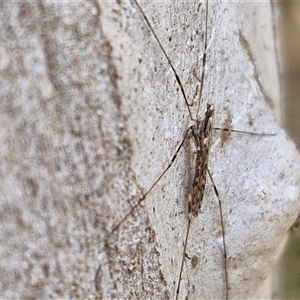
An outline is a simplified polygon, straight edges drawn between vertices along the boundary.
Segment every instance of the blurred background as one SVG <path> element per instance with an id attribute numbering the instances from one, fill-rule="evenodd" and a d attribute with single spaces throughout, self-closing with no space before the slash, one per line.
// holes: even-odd
<path id="1" fill-rule="evenodd" d="M 282 48 L 279 52 L 281 56 L 279 59 L 282 64 L 282 77 L 284 120 L 283 124 L 291 139 L 298 145 L 298 149 L 300 149 L 300 1 L 275 1 L 274 4 L 278 7 L 279 17 L 276 25 L 278 30 L 277 35 Z M 276 298 L 283 299 L 300 299 L 300 227 L 294 226 L 294 230 L 290 232 L 289 242 L 279 265 L 279 283 Z"/>

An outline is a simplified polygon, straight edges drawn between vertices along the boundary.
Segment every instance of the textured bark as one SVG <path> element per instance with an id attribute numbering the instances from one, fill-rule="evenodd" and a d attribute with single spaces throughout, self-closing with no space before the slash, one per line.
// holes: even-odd
<path id="1" fill-rule="evenodd" d="M 0 271 L 1 275 L 0 298 L 77 298 L 96 297 L 102 299 L 163 299 L 174 298 L 181 260 L 186 224 L 188 184 L 191 177 L 192 157 L 184 146 L 170 170 L 147 197 L 145 203 L 112 234 L 112 229 L 147 190 L 169 162 L 188 125 L 187 110 L 174 76 L 134 3 L 85 1 L 81 3 L 2 3 L 0 12 L 1 58 L 0 64 L 1 80 L 0 138 L 1 142 L 0 220 L 1 252 Z M 207 102 L 214 104 L 216 111 L 215 126 L 230 123 L 235 130 L 277 134 L 273 136 L 255 136 L 233 133 L 223 139 L 215 132 L 210 156 L 209 166 L 223 203 L 229 270 L 230 298 L 262 297 L 263 285 L 279 256 L 289 228 L 297 216 L 299 209 L 299 158 L 295 148 L 276 123 L 274 115 L 279 119 L 280 96 L 272 26 L 270 3 L 248 3 L 209 3 L 207 70 L 200 113 L 204 111 Z M 205 5 L 194 2 L 140 3 L 183 82 L 189 102 L 197 97 L 203 49 Z M 217 200 L 208 181 L 201 213 L 192 223 L 187 250 L 188 257 L 196 257 L 200 260 L 195 268 L 187 258 L 181 285 L 180 299 L 221 298 L 225 296 L 222 240 Z M 197 110 L 192 106 L 194 116 Z"/>

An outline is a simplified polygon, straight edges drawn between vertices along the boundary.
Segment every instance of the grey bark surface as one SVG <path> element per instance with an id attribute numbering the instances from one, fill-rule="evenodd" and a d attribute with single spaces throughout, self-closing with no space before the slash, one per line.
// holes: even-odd
<path id="1" fill-rule="evenodd" d="M 85 1 L 81 3 L 34 2 L 30 3 L 2 3 L 0 13 L 1 56 L 0 147 L 1 166 L 0 195 L 0 248 L 1 298 L 82 298 L 117 299 L 173 299 L 176 291 L 187 220 L 187 200 L 193 157 L 185 146 L 169 171 L 147 197 L 145 202 L 114 233 L 112 229 L 151 186 L 167 165 L 190 122 L 184 102 L 174 76 L 134 3 Z M 230 298 L 263 298 L 263 286 L 280 254 L 289 229 L 299 212 L 299 174 L 300 160 L 295 148 L 278 125 L 280 101 L 279 83 L 272 30 L 270 3 L 213 3 L 209 4 L 207 68 L 200 114 L 204 111 L 207 103 L 214 104 L 216 112 L 215 126 L 230 122 L 233 129 L 261 133 L 277 133 L 273 136 L 255 136 L 231 133 L 229 137 L 221 140 L 219 132 L 214 133 L 209 166 L 222 200 L 227 245 Z M 186 4 L 145 2 L 141 4 L 183 82 L 189 101 L 196 99 L 199 89 L 204 34 L 205 6 L 194 1 Z M 211 185 L 208 180 L 200 215 L 192 222 L 187 251 L 188 258 L 197 257 L 199 261 L 195 268 L 187 257 L 181 284 L 180 299 L 225 298 L 222 238 L 218 205 Z M 194 117 L 198 109 L 192 107 Z"/>

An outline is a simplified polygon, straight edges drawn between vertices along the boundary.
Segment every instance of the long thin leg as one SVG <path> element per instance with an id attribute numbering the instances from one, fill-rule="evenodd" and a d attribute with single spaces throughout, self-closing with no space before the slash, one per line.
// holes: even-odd
<path id="1" fill-rule="evenodd" d="M 190 106 L 187 99 L 183 86 L 177 73 L 171 61 L 163 47 L 156 34 L 151 24 L 140 6 L 137 1 L 138 0 L 134 0 L 135 3 L 141 13 L 149 28 L 158 44 L 169 64 L 175 76 L 177 82 L 179 86 L 188 110 L 189 114 L 191 120 L 195 121 L 193 117 L 192 116 L 190 109 Z M 203 85 L 201 82 L 201 86 Z M 201 89 L 202 91 L 202 86 Z"/>
<path id="2" fill-rule="evenodd" d="M 201 82 L 198 105 L 197 113 L 196 117 L 198 118 L 200 106 L 201 106 L 202 95 L 204 83 L 205 73 L 206 64 L 207 48 L 208 24 L 208 0 L 206 2 L 206 8 L 205 27 L 205 35 L 204 46 L 204 50 L 202 58 L 202 67 Z"/>
<path id="3" fill-rule="evenodd" d="M 119 228 L 122 224 L 128 217 L 128 216 L 132 214 L 135 209 L 140 206 L 143 201 L 144 201 L 146 197 L 152 190 L 155 186 L 165 174 L 173 164 L 178 155 L 178 154 L 184 143 L 188 135 L 189 131 L 188 129 L 185 133 L 183 140 L 182 140 L 172 158 L 170 162 L 163 172 L 161 174 L 155 181 L 145 194 L 140 198 L 139 199 L 138 201 L 131 209 L 122 219 L 113 229 L 112 232 L 114 232 L 119 229 Z"/>
<path id="4" fill-rule="evenodd" d="M 252 135 L 263 136 L 274 136 L 278 134 L 274 133 L 260 133 L 244 131 L 237 130 L 226 128 L 216 127 L 211 128 L 214 130 L 221 131 L 223 131 L 239 133 Z"/>
<path id="5" fill-rule="evenodd" d="M 188 238 L 190 229 L 191 219 L 189 219 L 188 222 L 186 234 L 184 245 L 183 251 L 183 255 L 182 257 L 180 270 L 178 282 L 176 292 L 176 300 L 178 300 L 180 288 L 181 277 L 182 275 L 184 265 L 186 252 Z"/>
<path id="6" fill-rule="evenodd" d="M 209 169 L 207 169 L 211 182 L 213 186 L 214 191 L 218 200 L 219 212 L 220 216 L 220 220 L 222 232 L 223 250 L 224 267 L 225 279 L 226 299 L 227 300 L 229 299 L 229 284 L 228 275 L 227 256 L 226 246 L 225 235 L 225 231 L 223 218 L 222 205 L 220 196 L 213 179 Z"/>

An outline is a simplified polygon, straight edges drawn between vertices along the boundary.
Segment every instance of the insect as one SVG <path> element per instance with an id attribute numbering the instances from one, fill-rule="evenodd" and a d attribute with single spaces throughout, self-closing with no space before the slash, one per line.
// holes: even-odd
<path id="1" fill-rule="evenodd" d="M 173 71 L 183 96 L 191 120 L 192 120 L 196 123 L 188 128 L 183 139 L 167 167 L 157 179 L 146 193 L 141 197 L 136 205 L 132 207 L 131 211 L 122 219 L 114 229 L 115 232 L 127 218 L 141 203 L 170 168 L 175 160 L 186 139 L 192 139 L 194 140 L 196 147 L 195 172 L 192 186 L 192 190 L 189 194 L 188 205 L 188 221 L 185 241 L 184 244 L 183 254 L 176 292 L 176 300 L 179 296 L 181 279 L 184 265 L 186 248 L 192 219 L 197 216 L 202 204 L 206 181 L 206 174 L 208 173 L 219 201 L 219 205 L 221 220 L 222 235 L 223 239 L 224 263 L 225 281 L 226 299 L 228 299 L 228 293 L 229 289 L 228 282 L 226 248 L 225 236 L 221 202 L 218 192 L 211 175 L 207 168 L 208 162 L 208 157 L 211 137 L 212 125 L 211 120 L 215 111 L 212 106 L 208 104 L 204 119 L 197 118 L 193 118 L 190 108 L 183 86 L 177 73 L 173 65 L 158 38 L 146 16 L 137 1 L 133 0 L 144 18 L 164 55 Z M 201 83 L 199 95 L 199 105 L 201 102 L 205 72 L 207 44 L 208 0 L 206 2 L 205 31 L 204 51 L 202 59 L 202 64 Z"/>
<path id="2" fill-rule="evenodd" d="M 205 190 L 206 176 L 208 174 L 210 179 L 213 184 L 213 188 L 217 197 L 219 204 L 220 219 L 222 236 L 222 254 L 223 260 L 224 298 L 229 299 L 229 294 L 230 286 L 228 274 L 225 233 L 225 229 L 222 210 L 221 201 L 217 188 L 213 181 L 212 175 L 207 167 L 211 133 L 213 128 L 211 122 L 214 112 L 212 105 L 207 105 L 206 116 L 202 119 L 194 118 L 190 109 L 191 105 L 188 101 L 183 86 L 177 73 L 169 57 L 162 46 L 145 14 L 136 0 L 133 0 L 140 11 L 150 30 L 154 36 L 160 48 L 173 71 L 183 97 L 191 120 L 195 122 L 185 133 L 184 137 L 179 145 L 168 166 L 158 177 L 148 190 L 116 226 L 113 231 L 117 231 L 127 218 L 141 205 L 157 184 L 162 179 L 173 164 L 176 159 L 186 140 L 190 137 L 196 144 L 195 172 L 192 190 L 189 194 L 188 201 L 188 220 L 179 274 L 176 286 L 176 298 L 180 298 L 180 289 L 185 260 L 186 252 L 192 219 L 197 216 L 200 209 Z M 200 89 L 198 92 L 198 106 L 196 115 L 198 116 L 198 112 L 200 108 L 200 103 L 202 103 L 202 96 L 204 84 L 205 70 L 206 62 L 208 15 L 208 1 L 206 1 L 205 8 L 206 15 L 205 22 L 205 40 L 204 53 L 202 59 L 202 70 L 200 82 Z M 231 130 L 233 132 L 246 132 L 242 131 Z M 222 130 L 218 126 L 213 129 Z"/>

